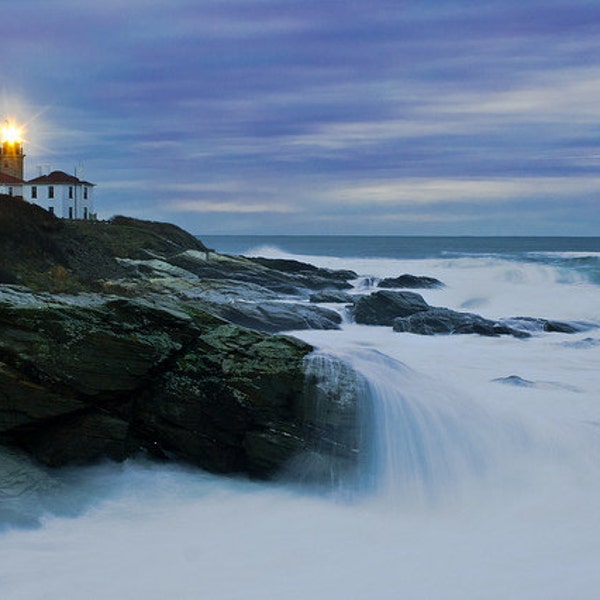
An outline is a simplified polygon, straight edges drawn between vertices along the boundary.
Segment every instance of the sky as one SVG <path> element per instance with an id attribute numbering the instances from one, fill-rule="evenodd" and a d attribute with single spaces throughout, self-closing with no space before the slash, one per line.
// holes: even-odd
<path id="1" fill-rule="evenodd" d="M 590 0 L 104 0 L 21 0 L 0 6 L 0 116 L 25 124 L 26 177 L 36 177 L 38 166 L 70 172 L 83 165 L 84 178 L 97 184 L 95 202 L 100 218 L 120 214 L 175 223 L 196 234 L 539 235 L 600 235 L 600 2 Z"/>

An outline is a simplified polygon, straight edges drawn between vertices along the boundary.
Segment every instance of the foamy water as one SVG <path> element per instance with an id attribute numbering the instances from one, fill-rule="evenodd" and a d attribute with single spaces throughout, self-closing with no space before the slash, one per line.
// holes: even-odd
<path id="1" fill-rule="evenodd" d="M 216 477 L 184 467 L 128 462 L 122 465 L 105 465 L 68 474 L 68 487 L 36 529 L 13 529 L 0 534 L 0 597 L 13 600 L 62 599 L 352 599 L 596 599 L 600 583 L 600 329 L 574 334 L 543 334 L 526 340 L 472 336 L 429 337 L 395 333 L 389 328 L 346 324 L 341 332 L 295 332 L 327 354 L 346 360 L 368 380 L 375 435 L 369 459 L 354 496 L 316 493 L 295 487 Z M 496 317 L 529 316 L 600 323 L 600 288 L 575 269 L 490 256 L 415 260 L 348 259 L 292 256 L 322 266 L 353 269 L 364 276 L 396 276 L 404 272 L 439 277 L 448 287 L 422 292 L 429 303 Z M 528 385 L 511 385 L 498 380 L 515 375 Z M 263 254 L 282 257 L 282 251 L 261 249 Z"/>

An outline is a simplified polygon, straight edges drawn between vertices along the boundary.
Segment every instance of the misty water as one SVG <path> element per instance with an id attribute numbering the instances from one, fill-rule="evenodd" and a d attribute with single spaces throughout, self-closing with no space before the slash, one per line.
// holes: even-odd
<path id="1" fill-rule="evenodd" d="M 32 522 L 3 528 L 0 534 L 0 597 L 10 599 L 248 599 L 366 599 L 431 598 L 534 599 L 596 599 L 600 583 L 600 253 L 597 248 L 522 247 L 426 252 L 380 252 L 375 257 L 355 245 L 321 252 L 316 242 L 293 248 L 269 240 L 269 245 L 247 246 L 248 253 L 305 260 L 319 266 L 353 269 L 362 275 L 355 283 L 363 291 L 380 277 L 410 273 L 438 277 L 447 287 L 421 292 L 429 304 L 474 312 L 490 318 L 529 316 L 589 324 L 591 328 L 576 334 L 538 333 L 527 339 L 462 336 L 421 336 L 345 322 L 341 330 L 290 332 L 317 347 L 319 368 L 328 369 L 340 359 L 357 373 L 363 406 L 364 451 L 356 478 L 314 488 L 292 480 L 264 483 L 214 476 L 189 467 L 136 461 L 62 471 L 63 488 L 38 506 L 26 507 Z"/>

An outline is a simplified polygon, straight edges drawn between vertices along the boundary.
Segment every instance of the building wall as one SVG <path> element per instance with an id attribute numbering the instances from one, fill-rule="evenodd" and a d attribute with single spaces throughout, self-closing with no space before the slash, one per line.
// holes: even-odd
<path id="1" fill-rule="evenodd" d="M 35 203 L 52 212 L 59 217 L 67 219 L 90 219 L 95 215 L 94 211 L 93 196 L 93 187 L 85 185 L 68 183 L 64 184 L 56 184 L 50 184 L 36 185 L 28 184 L 24 186 L 24 198 L 29 201 Z"/>
<path id="2" fill-rule="evenodd" d="M 3 194 L 15 196 L 23 196 L 23 185 L 7 184 L 0 183 L 0 194 Z"/>

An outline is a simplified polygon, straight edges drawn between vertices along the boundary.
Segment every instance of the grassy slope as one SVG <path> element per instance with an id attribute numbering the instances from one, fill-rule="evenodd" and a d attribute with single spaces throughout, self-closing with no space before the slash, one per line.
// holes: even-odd
<path id="1" fill-rule="evenodd" d="M 54 291 L 75 291 L 79 289 L 95 289 L 98 280 L 117 277 L 125 273 L 113 258 L 143 258 L 155 253 L 168 256 L 189 249 L 204 251 L 206 247 L 190 234 L 171 224 L 151 222 L 124 217 L 115 217 L 109 221 L 66 221 L 57 218 L 38 206 L 10 196 L 0 195 L 0 283 L 20 283 L 39 289 Z"/>

